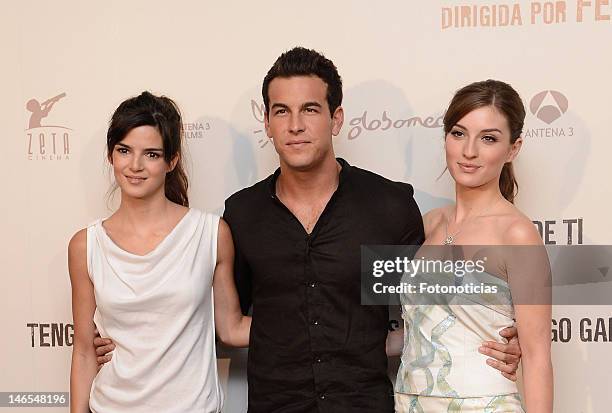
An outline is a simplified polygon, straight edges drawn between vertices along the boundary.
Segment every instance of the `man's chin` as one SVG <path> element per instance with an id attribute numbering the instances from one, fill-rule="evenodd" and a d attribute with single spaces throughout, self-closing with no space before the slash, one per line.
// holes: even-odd
<path id="1" fill-rule="evenodd" d="M 322 163 L 321 160 L 314 159 L 311 157 L 290 157 L 286 158 L 282 158 L 282 163 L 288 168 L 292 170 L 300 172 L 304 172 L 312 170 Z"/>

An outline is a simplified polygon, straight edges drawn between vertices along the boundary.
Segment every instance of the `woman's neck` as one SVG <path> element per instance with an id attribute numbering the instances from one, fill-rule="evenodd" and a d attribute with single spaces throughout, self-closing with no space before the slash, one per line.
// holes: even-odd
<path id="1" fill-rule="evenodd" d="M 452 215 L 454 223 L 460 223 L 467 219 L 469 219 L 489 213 L 491 208 L 503 198 L 497 182 L 494 181 L 479 187 L 472 188 L 456 184 L 456 200 L 454 210 Z"/>
<path id="2" fill-rule="evenodd" d="M 166 198 L 163 192 L 147 198 L 136 198 L 122 195 L 120 205 L 115 215 L 123 222 L 130 226 L 140 227 L 155 222 L 160 222 L 163 218 L 167 216 L 169 211 L 174 204 Z"/>

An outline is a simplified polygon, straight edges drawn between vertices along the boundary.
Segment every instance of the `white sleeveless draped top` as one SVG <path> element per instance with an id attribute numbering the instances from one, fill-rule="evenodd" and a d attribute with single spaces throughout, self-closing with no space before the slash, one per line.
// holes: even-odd
<path id="1" fill-rule="evenodd" d="M 88 270 L 95 289 L 96 308 L 94 320 L 102 337 L 111 337 L 116 345 L 112 359 L 102 367 L 93 382 L 90 395 L 90 407 L 93 413 L 122 412 L 166 412 L 220 412 L 224 398 L 218 380 L 216 358 L 212 282 L 217 256 L 217 238 L 219 217 L 191 208 L 178 224 L 154 250 L 142 257 L 123 250 L 110 239 L 99 220 L 87 227 L 87 252 Z"/>

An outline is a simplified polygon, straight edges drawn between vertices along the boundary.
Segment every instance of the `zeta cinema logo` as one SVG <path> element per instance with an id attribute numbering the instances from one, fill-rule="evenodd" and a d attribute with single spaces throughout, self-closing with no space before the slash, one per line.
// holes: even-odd
<path id="1" fill-rule="evenodd" d="M 53 125 L 49 124 L 47 119 L 55 105 L 67 96 L 64 92 L 41 102 L 35 98 L 28 100 L 25 105 L 26 110 L 30 113 L 29 117 L 28 126 L 25 130 L 26 134 L 27 154 L 28 160 L 35 160 L 39 161 L 52 160 L 70 160 L 70 141 L 72 129 L 62 124 L 57 124 Z"/>

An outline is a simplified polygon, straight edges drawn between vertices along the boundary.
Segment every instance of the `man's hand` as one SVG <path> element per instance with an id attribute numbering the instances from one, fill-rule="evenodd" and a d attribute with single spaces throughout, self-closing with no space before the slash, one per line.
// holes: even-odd
<path id="1" fill-rule="evenodd" d="M 95 331 L 94 344 L 97 357 L 97 368 L 99 372 L 103 365 L 111 360 L 112 356 L 112 352 L 115 348 L 115 345 L 110 338 L 101 338 L 97 329 Z"/>
<path id="2" fill-rule="evenodd" d="M 512 326 L 500 331 L 500 335 L 508 340 L 507 344 L 490 341 L 484 342 L 482 346 L 479 348 L 479 352 L 492 358 L 487 359 L 487 364 L 492 367 L 500 371 L 503 376 L 510 380 L 515 381 L 517 380 L 516 372 L 521 358 L 521 350 L 516 327 Z"/>

